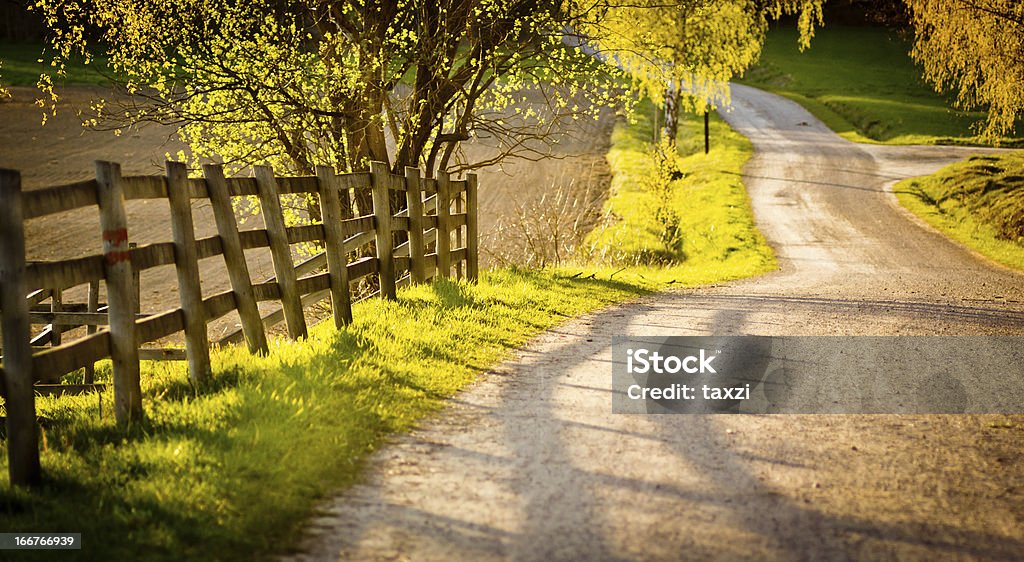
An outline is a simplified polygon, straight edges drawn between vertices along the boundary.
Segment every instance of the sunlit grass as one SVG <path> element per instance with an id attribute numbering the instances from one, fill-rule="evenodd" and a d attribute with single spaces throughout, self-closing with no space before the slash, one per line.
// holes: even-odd
<path id="1" fill-rule="evenodd" d="M 905 180 L 894 187 L 895 194 L 902 205 L 937 229 L 970 248 L 1004 265 L 1024 271 L 1024 155 L 1010 153 L 996 156 L 976 156 L 946 167 L 932 175 Z"/>
<path id="2" fill-rule="evenodd" d="M 921 73 L 909 56 L 910 43 L 893 32 L 882 28 L 830 26 L 819 30 L 809 49 L 802 53 L 798 49 L 796 31 L 786 25 L 770 31 L 760 63 L 738 81 L 783 95 L 799 103 L 841 136 L 856 142 L 896 144 L 977 144 L 972 125 L 986 118 L 983 112 L 964 112 L 951 109 L 951 98 L 938 94 L 920 79 Z M 1014 144 L 1014 139 L 1006 139 L 1004 144 Z"/>
<path id="3" fill-rule="evenodd" d="M 304 342 L 277 341 L 268 357 L 253 357 L 239 347 L 213 353 L 215 388 L 196 394 L 189 388 L 182 363 L 144 363 L 146 420 L 125 431 L 114 425 L 111 393 L 39 401 L 39 412 L 45 419 L 42 460 L 47 484 L 38 492 L 12 491 L 4 484 L 0 497 L 0 527 L 6 530 L 82 532 L 84 550 L 62 552 L 62 559 L 102 560 L 207 559 L 248 560 L 291 544 L 317 499 L 352 482 L 363 460 L 393 432 L 406 430 L 478 375 L 533 335 L 567 318 L 645 293 L 641 285 L 572 277 L 576 271 L 500 271 L 488 272 L 479 285 L 443 281 L 402 291 L 397 302 L 369 300 L 355 306 L 355 323 L 340 332 L 329 322 L 315 327 Z"/>
<path id="4" fill-rule="evenodd" d="M 611 192 L 605 206 L 607 221 L 592 233 L 587 241 L 595 258 L 611 265 L 630 265 L 647 277 L 680 284 L 709 283 L 751 276 L 773 270 L 776 266 L 774 254 L 755 225 L 748 197 L 740 175 L 743 165 L 752 154 L 752 145 L 716 115 L 712 116 L 710 131 L 711 151 L 705 155 L 703 149 L 703 117 L 685 114 L 680 123 L 678 169 L 682 177 L 670 183 L 671 194 L 668 205 L 679 219 L 682 243 L 679 248 L 666 248 L 661 238 L 663 226 L 656 217 L 660 198 L 651 190 L 650 179 L 654 173 L 653 142 L 653 106 L 646 102 L 638 108 L 635 124 L 621 122 L 614 130 L 609 160 L 613 173 Z"/>

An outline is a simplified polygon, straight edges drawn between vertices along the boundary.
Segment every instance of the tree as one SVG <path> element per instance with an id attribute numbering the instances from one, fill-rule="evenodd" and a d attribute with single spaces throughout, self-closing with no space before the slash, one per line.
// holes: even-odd
<path id="1" fill-rule="evenodd" d="M 1024 5 L 1016 0 L 907 0 L 915 30 L 915 39 L 912 56 L 923 68 L 924 77 L 939 91 L 956 90 L 956 105 L 963 109 L 988 108 L 987 120 L 977 126 L 977 130 L 983 137 L 993 140 L 1013 132 L 1016 119 L 1024 113 Z"/>
<path id="2" fill-rule="evenodd" d="M 822 0 L 623 0 L 610 3 L 606 16 L 597 24 L 600 29 L 594 33 L 602 49 L 634 77 L 638 86 L 654 100 L 665 105 L 665 118 L 662 136 L 668 143 L 675 143 L 679 110 L 702 111 L 728 104 L 728 81 L 757 61 L 761 51 L 769 19 L 786 14 L 797 14 L 802 46 L 808 46 L 815 24 L 820 24 Z"/>
<path id="3" fill-rule="evenodd" d="M 238 0 L 40 0 L 49 26 L 58 69 L 67 57 L 101 54 L 108 58 L 112 76 L 131 96 L 127 104 L 98 101 L 92 125 L 117 128 L 147 120 L 176 124 L 197 158 L 218 158 L 238 168 L 262 162 L 288 173 L 310 174 L 317 164 L 339 165 L 345 170 L 365 170 L 371 160 L 385 161 L 396 171 L 405 166 L 423 166 L 426 170 L 462 168 L 473 164 L 456 162 L 459 143 L 474 136 L 494 136 L 503 154 L 538 155 L 552 139 L 549 134 L 558 121 L 590 115 L 613 101 L 611 74 L 586 56 L 561 44 L 562 30 L 572 28 L 580 11 L 572 2 L 509 0 L 401 0 L 396 2 L 300 0 L 261 2 Z M 542 111 L 522 93 L 531 89 L 545 103 Z M 516 106 L 513 118 L 501 111 Z"/>

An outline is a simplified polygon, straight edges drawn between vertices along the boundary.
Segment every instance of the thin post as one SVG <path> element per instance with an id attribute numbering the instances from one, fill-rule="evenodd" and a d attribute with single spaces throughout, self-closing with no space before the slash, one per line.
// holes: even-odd
<path id="1" fill-rule="evenodd" d="M 450 277 L 451 243 L 450 194 L 450 176 L 448 172 L 440 171 L 437 174 L 437 226 L 436 249 L 438 272 L 439 276 L 446 279 Z"/>
<path id="2" fill-rule="evenodd" d="M 251 354 L 265 355 L 269 353 L 268 343 L 252 285 L 249 271 L 242 246 L 228 186 L 221 165 L 203 165 L 204 176 L 222 247 L 223 254 L 241 323 L 243 334 Z"/>
<path id="3" fill-rule="evenodd" d="M 422 189 L 419 168 L 405 167 L 405 182 L 407 190 L 407 202 L 409 221 L 409 237 L 408 241 L 411 266 L 410 272 L 413 283 L 423 283 L 426 279 L 424 232 Z"/>
<path id="4" fill-rule="evenodd" d="M 466 220 L 467 240 L 466 265 L 467 277 L 469 281 L 476 282 L 479 277 L 479 253 L 478 212 L 478 179 L 476 174 L 468 174 L 466 182 Z"/>
<path id="5" fill-rule="evenodd" d="M 25 275 L 25 246 L 20 173 L 15 171 L 0 169 L 0 304 L 2 328 L 3 361 L 9 477 L 11 484 L 21 486 L 36 485 L 41 479 L 33 385 L 34 381 L 32 351 L 30 343 L 30 326 Z"/>
<path id="6" fill-rule="evenodd" d="M 132 288 L 134 299 L 134 311 L 137 316 L 141 311 L 141 272 L 133 268 L 132 273 Z M 129 251 L 136 249 L 138 244 L 131 241 L 128 245 Z"/>
<path id="7" fill-rule="evenodd" d="M 135 321 L 136 309 L 132 265 L 130 259 L 125 201 L 119 164 L 99 160 L 96 164 L 97 176 L 97 197 L 99 205 L 103 244 L 111 342 L 111 357 L 113 365 L 115 416 L 119 424 L 139 419 L 143 415 L 141 395 L 139 355 Z"/>
<path id="8" fill-rule="evenodd" d="M 709 143 L 709 111 L 706 110 L 704 113 L 704 151 L 708 155 L 710 146 Z"/>
<path id="9" fill-rule="evenodd" d="M 383 162 L 371 162 L 372 188 L 372 195 L 374 210 L 380 292 L 383 297 L 392 300 L 396 299 L 396 288 L 395 267 L 393 253 L 392 216 L 390 202 L 388 168 Z"/>
<path id="10" fill-rule="evenodd" d="M 57 346 L 61 344 L 62 334 L 62 326 L 56 322 L 56 314 L 60 313 L 63 309 L 62 294 L 62 289 L 58 288 L 52 290 L 50 311 L 54 314 L 54 322 L 50 325 L 51 333 L 51 346 Z"/>
<path id="11" fill-rule="evenodd" d="M 289 336 L 293 340 L 307 338 L 307 329 L 297 283 L 297 278 L 292 260 L 284 217 L 279 198 L 279 192 L 273 170 L 266 166 L 256 166 L 254 169 L 261 208 L 270 245 L 277 282 Z"/>
<path id="12" fill-rule="evenodd" d="M 175 264 L 179 288 L 179 299 L 184 317 L 184 327 L 186 342 L 186 351 L 190 379 L 195 386 L 202 386 L 208 382 L 212 373 L 209 351 L 209 342 L 206 324 L 207 319 L 202 294 L 190 193 L 186 166 L 178 162 L 167 162 L 166 167 L 173 236 L 175 251 Z"/>
<path id="13" fill-rule="evenodd" d="M 454 199 L 455 212 L 460 214 L 464 212 L 464 203 L 465 191 L 456 195 Z M 457 226 L 454 228 L 455 248 L 463 248 L 463 226 Z M 458 260 L 455 264 L 456 278 L 460 279 L 464 279 L 464 268 L 462 260 Z"/>
<path id="14" fill-rule="evenodd" d="M 99 280 L 94 280 L 89 283 L 87 302 L 87 310 L 90 314 L 98 312 L 99 304 Z M 93 384 L 95 377 L 95 365 L 91 363 L 85 366 L 85 384 Z M 97 330 L 97 326 L 91 324 L 86 327 L 87 334 L 94 334 Z"/>
<path id="15" fill-rule="evenodd" d="M 316 170 L 318 181 L 318 189 L 324 228 L 326 251 L 330 281 L 332 312 L 336 327 L 340 328 L 352 322 L 351 301 L 346 253 L 344 249 L 344 235 L 342 229 L 343 212 L 340 195 L 340 183 L 332 168 L 325 166 L 318 166 Z"/>

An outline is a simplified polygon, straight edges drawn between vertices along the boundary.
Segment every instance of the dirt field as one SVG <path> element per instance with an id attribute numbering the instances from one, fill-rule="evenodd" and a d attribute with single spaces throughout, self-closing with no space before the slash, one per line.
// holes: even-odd
<path id="1" fill-rule="evenodd" d="M 21 171 L 24 190 L 31 190 L 93 178 L 96 159 L 121 163 L 123 175 L 162 174 L 165 156 L 186 148 L 177 138 L 174 128 L 149 124 L 115 137 L 113 132 L 84 130 L 76 112 L 87 108 L 91 98 L 104 93 L 102 89 L 81 87 L 64 89 L 59 114 L 41 127 L 41 110 L 34 105 L 36 91 L 32 88 L 12 88 L 13 101 L 0 104 L 0 167 Z M 609 111 L 600 121 L 582 124 L 557 146 L 552 159 L 536 162 L 519 160 L 479 171 L 482 259 L 499 251 L 500 237 L 493 236 L 495 225 L 515 214 L 517 207 L 535 201 L 554 186 L 584 176 L 603 192 L 608 187 L 608 172 L 604 158 L 614 117 Z M 101 246 L 98 213 L 95 209 L 85 209 L 30 221 L 27 230 L 28 260 L 52 260 L 98 253 Z M 161 201 L 129 201 L 128 206 L 130 240 L 141 244 L 171 240 L 168 203 Z M 144 271 L 142 278 L 142 312 L 158 312 L 178 306 L 176 275 L 170 266 Z M 231 288 L 221 257 L 206 259 L 200 265 L 205 296 Z M 256 283 L 273 276 L 273 269 L 268 250 L 246 252 L 251 274 Z M 198 200 L 192 203 L 197 237 L 217 234 L 209 203 Z M 210 336 L 214 341 L 239 325 L 234 313 L 210 324 Z M 488 158 L 496 150 L 482 142 L 465 147 L 469 160 Z M 84 302 L 85 289 L 81 287 L 65 296 L 67 301 Z M 274 309 L 273 303 L 262 303 L 264 313 Z M 246 224 L 258 229 L 258 220 Z"/>

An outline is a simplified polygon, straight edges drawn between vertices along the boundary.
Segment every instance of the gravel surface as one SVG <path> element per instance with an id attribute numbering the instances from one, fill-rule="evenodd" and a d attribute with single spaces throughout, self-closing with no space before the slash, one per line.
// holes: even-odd
<path id="1" fill-rule="evenodd" d="M 835 135 L 794 102 L 750 88 L 735 85 L 729 123 L 752 140 L 757 152 L 744 171 L 759 226 L 778 253 L 781 268 L 771 275 L 729 284 L 666 293 L 600 311 L 545 333 L 455 399 L 442 415 L 372 456 L 365 481 L 324 504 L 294 560 L 727 560 L 1022 559 L 1024 550 L 1024 416 L 822 415 L 643 416 L 611 414 L 611 335 L 1024 334 L 1024 277 L 974 255 L 929 229 L 900 209 L 888 189 L 897 179 L 928 173 L 975 150 L 938 147 L 892 147 L 852 144 Z"/>

